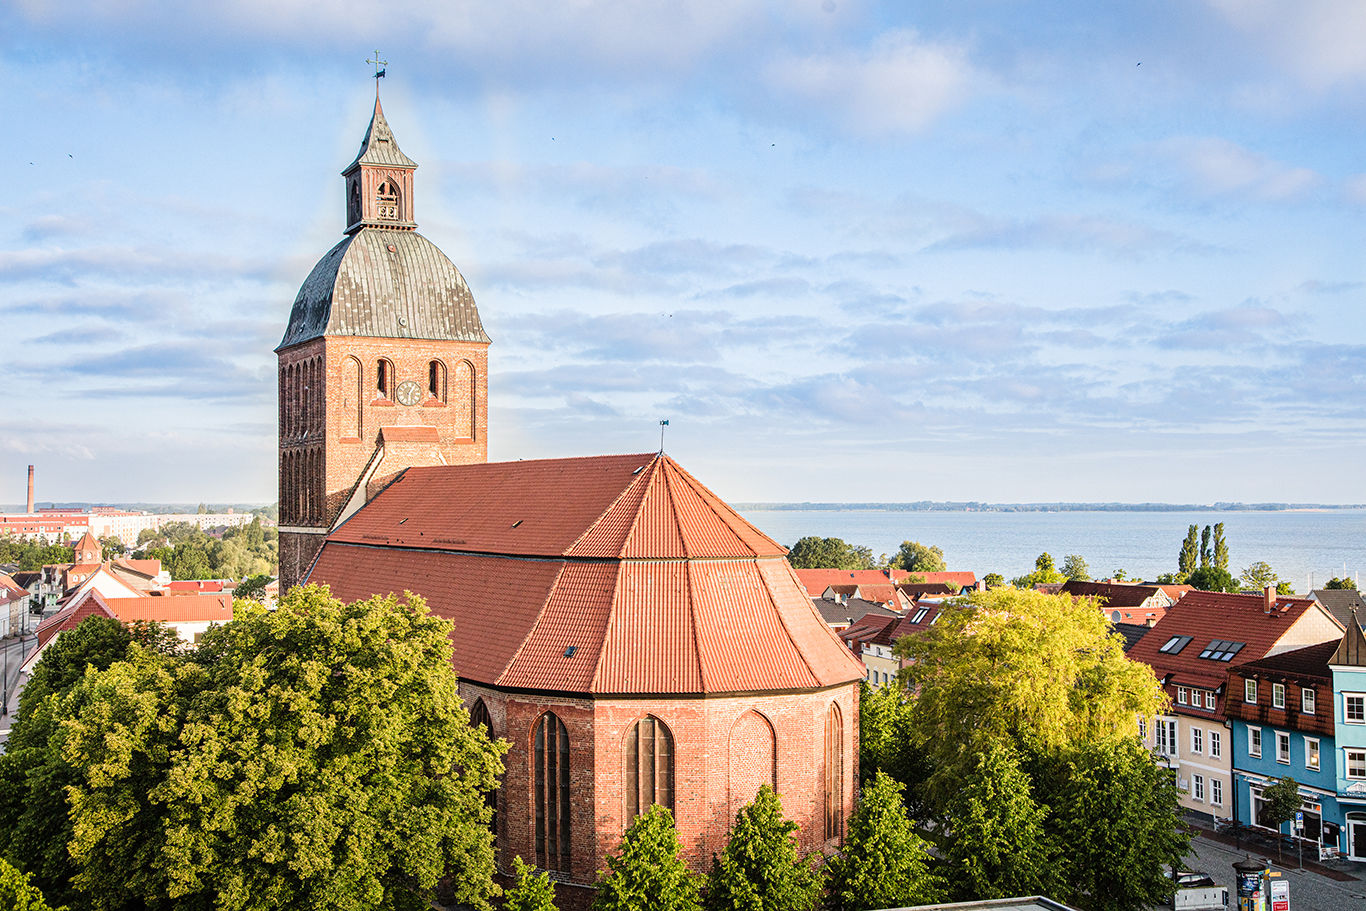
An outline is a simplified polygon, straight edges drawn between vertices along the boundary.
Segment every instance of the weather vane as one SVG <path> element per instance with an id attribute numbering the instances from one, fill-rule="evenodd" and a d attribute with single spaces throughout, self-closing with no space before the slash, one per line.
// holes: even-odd
<path id="1" fill-rule="evenodd" d="M 366 62 L 375 66 L 375 72 L 374 77 L 376 81 L 376 95 L 378 98 L 378 93 L 379 79 L 384 78 L 386 73 L 387 61 L 380 59 L 379 51 L 376 48 L 374 59 L 367 59 Z"/>
<path id="2" fill-rule="evenodd" d="M 662 454 L 664 450 L 664 428 L 669 425 L 669 420 L 659 420 L 660 432 L 660 453 Z"/>

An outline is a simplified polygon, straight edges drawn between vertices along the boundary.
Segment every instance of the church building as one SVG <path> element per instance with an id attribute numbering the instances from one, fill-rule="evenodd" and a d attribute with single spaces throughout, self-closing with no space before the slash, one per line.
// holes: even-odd
<path id="1" fill-rule="evenodd" d="M 664 453 L 488 463 L 487 350 L 489 343 L 467 284 L 452 262 L 415 230 L 414 163 L 400 151 L 378 101 L 359 154 L 346 171 L 346 237 L 317 264 L 299 292 L 279 349 L 281 583 L 324 582 L 344 601 L 408 590 L 424 596 L 434 613 L 454 622 L 453 661 L 470 718 L 510 744 L 495 822 L 500 867 L 507 870 L 514 855 L 556 876 L 561 907 L 581 906 L 632 818 L 656 802 L 673 810 L 686 858 L 700 872 L 723 846 L 736 812 L 765 783 L 776 787 L 807 851 L 835 847 L 852 808 L 857 769 L 858 683 L 864 669 L 822 620 L 778 546 Z"/>

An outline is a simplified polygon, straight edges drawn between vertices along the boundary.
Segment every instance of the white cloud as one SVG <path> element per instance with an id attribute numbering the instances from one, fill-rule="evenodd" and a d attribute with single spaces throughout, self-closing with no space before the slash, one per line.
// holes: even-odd
<path id="1" fill-rule="evenodd" d="M 766 67 L 767 82 L 777 93 L 804 103 L 819 105 L 831 119 L 864 133 L 879 134 L 916 132 L 969 98 L 984 80 L 971 63 L 966 47 L 922 40 L 915 31 L 902 29 L 885 32 L 866 50 L 781 58 Z"/>
<path id="2" fill-rule="evenodd" d="M 1321 178 L 1315 171 L 1273 160 L 1222 138 L 1202 137 L 1172 139 L 1159 144 L 1158 153 L 1174 163 L 1182 172 L 1189 189 L 1197 194 L 1210 196 L 1241 195 L 1267 201 L 1285 201 L 1302 197 L 1321 183 Z"/>
<path id="3" fill-rule="evenodd" d="M 1366 54 L 1361 53 L 1366 36 L 1366 4 L 1358 0 L 1224 0 L 1206 0 L 1234 27 L 1253 36 L 1274 57 L 1304 83 L 1316 89 L 1324 89 L 1340 83 L 1355 82 L 1366 79 Z"/>

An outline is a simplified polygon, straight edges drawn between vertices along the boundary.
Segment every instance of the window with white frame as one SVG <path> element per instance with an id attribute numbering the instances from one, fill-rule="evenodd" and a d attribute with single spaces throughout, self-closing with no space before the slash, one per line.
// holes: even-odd
<path id="1" fill-rule="evenodd" d="M 1222 806 L 1223 802 L 1223 786 L 1222 781 L 1213 777 L 1210 781 L 1210 804 L 1217 806 Z"/>
<path id="2" fill-rule="evenodd" d="M 1244 699 L 1246 703 L 1255 704 L 1257 701 L 1257 681 L 1254 679 L 1245 679 L 1244 684 Z"/>
<path id="3" fill-rule="evenodd" d="M 1193 799 L 1204 802 L 1205 797 L 1205 781 L 1202 775 L 1196 774 L 1192 776 L 1192 795 Z"/>
<path id="4" fill-rule="evenodd" d="M 1274 683 L 1272 689 L 1272 702 L 1274 708 L 1281 709 L 1285 709 L 1285 685 L 1280 683 Z"/>
<path id="5" fill-rule="evenodd" d="M 1303 714 L 1314 715 L 1316 710 L 1316 690 L 1312 687 L 1304 687 L 1301 691 L 1301 709 Z"/>
<path id="6" fill-rule="evenodd" d="M 1155 727 L 1156 742 L 1155 747 L 1159 754 L 1174 757 L 1178 756 L 1177 741 L 1177 723 L 1175 719 L 1160 718 L 1156 720 Z"/>
<path id="7" fill-rule="evenodd" d="M 1344 722 L 1351 724 L 1366 724 L 1366 694 L 1358 693 L 1344 693 Z"/>
<path id="8" fill-rule="evenodd" d="M 1216 709 L 1216 694 L 1212 691 L 1207 691 L 1204 696 L 1206 709 L 1212 711 Z"/>
<path id="9" fill-rule="evenodd" d="M 1177 704 L 1184 705 L 1188 704 L 1188 688 L 1179 686 L 1177 688 Z"/>
<path id="10" fill-rule="evenodd" d="M 1147 729 L 1146 720 L 1140 717 L 1138 720 L 1138 731 L 1140 740 L 1146 743 L 1147 737 Z"/>
<path id="11" fill-rule="evenodd" d="M 1366 779 L 1366 750 L 1347 749 L 1345 753 L 1345 766 L 1346 778 L 1360 780 Z"/>
<path id="12" fill-rule="evenodd" d="M 1221 748 L 1222 732 L 1215 730 L 1209 730 L 1209 754 L 1210 758 L 1221 758 Z"/>
<path id="13" fill-rule="evenodd" d="M 1289 764 L 1290 760 L 1290 734 L 1285 732 L 1278 732 L 1276 734 L 1276 762 L 1284 764 Z"/>
<path id="14" fill-rule="evenodd" d="M 1307 769 L 1314 770 L 1320 770 L 1320 742 L 1318 738 L 1304 737 L 1305 749 L 1305 765 Z"/>
<path id="15" fill-rule="evenodd" d="M 1248 734 L 1248 752 L 1249 756 L 1257 758 L 1261 757 L 1262 753 L 1262 743 L 1261 730 L 1259 727 L 1249 726 L 1247 730 Z"/>
<path id="16" fill-rule="evenodd" d="M 1191 727 L 1191 748 L 1192 752 L 1198 754 L 1203 752 L 1203 731 L 1199 728 Z"/>

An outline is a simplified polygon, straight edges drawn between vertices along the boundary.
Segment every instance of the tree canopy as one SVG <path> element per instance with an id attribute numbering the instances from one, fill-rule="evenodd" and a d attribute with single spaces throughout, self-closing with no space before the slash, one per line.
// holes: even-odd
<path id="1" fill-rule="evenodd" d="M 30 882 L 29 876 L 21 872 L 0 858 L 0 907 L 10 911 L 54 911 L 46 901 L 41 890 Z"/>
<path id="2" fill-rule="evenodd" d="M 487 796 L 501 770 L 501 747 L 468 722 L 450 662 L 449 623 L 429 615 L 420 598 L 373 598 L 346 606 L 317 586 L 294 588 L 272 612 L 243 602 L 233 621 L 206 632 L 197 650 L 169 656 L 132 643 L 123 659 L 84 674 L 63 698 L 52 694 L 41 703 L 52 712 L 49 738 L 68 767 L 69 839 L 54 825 L 47 837 L 70 854 L 79 907 L 107 911 L 141 908 L 234 909 L 241 911 L 282 907 L 416 909 L 428 907 L 440 876 L 451 871 L 456 900 L 483 909 L 496 892 Z"/>
<path id="3" fill-rule="evenodd" d="M 38 571 L 43 565 L 70 563 L 74 562 L 74 548 L 63 545 L 50 545 L 14 536 L 7 532 L 0 536 L 0 563 L 16 563 L 20 571 Z"/>
<path id="4" fill-rule="evenodd" d="M 1029 589 L 1041 584 L 1056 584 L 1065 582 L 1067 577 L 1058 571 L 1053 558 L 1047 551 L 1036 557 L 1035 572 L 1011 579 L 1011 585 L 1020 588 Z"/>
<path id="5" fill-rule="evenodd" d="M 217 578 L 240 579 L 255 575 L 272 576 L 278 572 L 278 532 L 276 528 L 262 526 L 258 516 L 249 523 L 226 529 L 220 539 L 214 538 L 189 522 L 170 522 L 155 530 L 148 529 L 140 533 L 138 541 L 145 556 L 160 560 L 173 579 L 182 580 Z"/>
<path id="6" fill-rule="evenodd" d="M 753 802 L 745 805 L 738 813 L 725 848 L 715 859 L 707 881 L 704 907 L 710 911 L 808 911 L 815 906 L 822 888 L 822 878 L 811 860 L 800 855 L 795 836 L 797 825 L 784 816 L 778 795 L 766 784 L 760 788 Z"/>
<path id="7" fill-rule="evenodd" d="M 1070 554 L 1065 557 L 1061 572 L 1070 581 L 1090 581 L 1089 569 L 1086 562 L 1080 554 Z"/>
<path id="8" fill-rule="evenodd" d="M 1262 590 L 1268 585 L 1275 586 L 1278 581 L 1277 575 L 1271 566 L 1264 561 L 1257 561 L 1245 568 L 1240 575 L 1240 579 L 1245 587 L 1256 590 Z"/>
<path id="9" fill-rule="evenodd" d="M 1357 584 L 1355 580 L 1350 578 L 1340 578 L 1334 577 L 1324 584 L 1324 588 L 1328 590 L 1357 590 Z"/>
<path id="10" fill-rule="evenodd" d="M 1178 556 L 1178 571 L 1183 574 L 1188 574 L 1198 568 L 1200 555 L 1199 528 L 1197 524 L 1190 524 Z"/>
<path id="11" fill-rule="evenodd" d="M 926 545 L 916 541 L 907 540 L 902 542 L 897 552 L 889 561 L 890 568 L 913 572 L 941 572 L 947 569 L 942 549 L 936 546 Z"/>
<path id="12" fill-rule="evenodd" d="M 1239 580 L 1235 579 L 1228 570 L 1210 566 L 1202 566 L 1191 572 L 1187 578 L 1186 582 L 1198 590 L 1220 592 L 1237 592 L 1241 588 Z"/>
<path id="13" fill-rule="evenodd" d="M 805 569 L 831 568 L 849 570 L 872 569 L 875 565 L 871 549 L 865 546 L 851 545 L 839 538 L 808 536 L 798 540 L 789 551 L 788 558 L 793 567 Z"/>
<path id="14" fill-rule="evenodd" d="M 512 869 L 514 884 L 506 893 L 501 911 L 557 911 L 554 902 L 555 897 L 554 888 L 549 878 L 549 874 L 544 872 L 538 873 L 523 861 L 520 856 L 514 855 Z"/>
<path id="15" fill-rule="evenodd" d="M 699 884 L 681 856 L 681 848 L 670 810 L 655 804 L 631 823 L 623 837 L 617 854 L 606 859 L 608 870 L 599 881 L 593 904 L 594 911 L 700 911 Z"/>
<path id="16" fill-rule="evenodd" d="M 834 911 L 857 911 L 918 905 L 941 900 L 944 884 L 930 872 L 930 857 L 927 844 L 916 834 L 902 798 L 903 786 L 879 770 L 868 785 L 863 788 L 842 849 L 828 864 L 828 906 Z"/>

